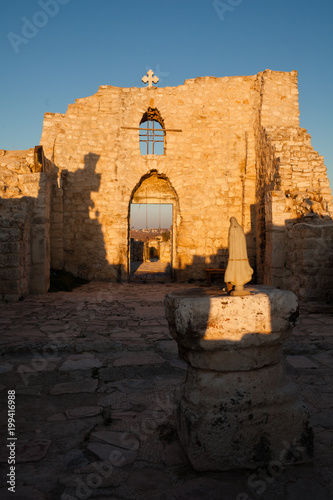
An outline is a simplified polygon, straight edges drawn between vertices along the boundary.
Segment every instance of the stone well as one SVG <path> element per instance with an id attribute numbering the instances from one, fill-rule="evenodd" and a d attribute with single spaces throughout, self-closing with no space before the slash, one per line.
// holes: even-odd
<path id="1" fill-rule="evenodd" d="M 177 413 L 178 432 L 183 446 L 195 470 L 224 470 L 240 468 L 254 468 L 276 462 L 282 466 L 311 460 L 313 450 L 313 432 L 309 425 L 309 412 L 299 398 L 296 387 L 286 376 L 281 357 L 283 343 L 289 336 L 298 314 L 297 298 L 293 293 L 264 286 L 250 287 L 251 295 L 235 297 L 224 295 L 219 291 L 198 289 L 168 294 L 165 298 L 165 309 L 170 331 L 178 345 L 180 357 L 188 363 L 187 375 Z"/>

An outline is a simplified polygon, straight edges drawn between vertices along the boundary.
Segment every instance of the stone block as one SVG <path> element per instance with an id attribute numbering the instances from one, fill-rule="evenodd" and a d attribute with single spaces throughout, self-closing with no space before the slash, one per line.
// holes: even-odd
<path id="1" fill-rule="evenodd" d="M 20 300 L 21 294 L 17 293 L 6 293 L 1 295 L 2 296 L 2 300 L 6 302 L 16 302 Z M 1 291 L 0 293 L 1 294 Z"/>
<path id="2" fill-rule="evenodd" d="M 288 463 L 296 463 L 311 460 L 313 453 L 313 432 L 309 425 L 309 413 L 299 398 L 296 387 L 286 376 L 284 367 L 281 363 L 281 347 L 296 319 L 298 307 L 296 296 L 291 292 L 265 287 L 252 287 L 251 295 L 239 297 L 229 296 L 217 292 L 198 289 L 170 294 L 165 297 L 165 306 L 170 332 L 177 342 L 180 356 L 189 364 L 177 412 L 177 422 L 179 438 L 192 465 L 197 470 L 225 470 L 241 468 L 255 468 L 275 460 L 281 460 L 281 452 L 287 441 L 289 449 Z"/>
<path id="3" fill-rule="evenodd" d="M 17 294 L 18 292 L 18 288 L 19 284 L 17 280 L 14 279 L 10 280 L 5 280 L 1 279 L 0 282 L 0 294 L 6 294 L 8 295 L 13 294 Z"/>
<path id="4" fill-rule="evenodd" d="M 15 267 L 20 265 L 20 254 L 18 253 L 10 253 L 8 254 L 0 254 L 0 268 Z"/>
<path id="5" fill-rule="evenodd" d="M 294 367 L 295 368 L 318 368 L 318 365 L 305 356 L 287 356 L 286 359 L 290 365 Z"/>
<path id="6" fill-rule="evenodd" d="M 0 255 L 9 254 L 19 254 L 20 250 L 20 242 L 18 241 L 14 241 L 10 242 L 0 243 Z"/>
<path id="7" fill-rule="evenodd" d="M 30 292 L 38 294 L 47 292 L 49 287 L 49 274 L 43 266 L 33 265 L 30 272 L 31 281 L 30 286 Z"/>
<path id="8" fill-rule="evenodd" d="M 305 223 L 298 223 L 300 224 L 296 224 L 293 226 L 293 230 L 295 233 L 294 238 L 320 238 L 321 236 L 321 227 L 315 226 Z"/>
<path id="9" fill-rule="evenodd" d="M 312 439 L 312 431 L 309 425 L 309 413 L 300 400 L 295 385 L 285 377 L 284 368 L 278 363 L 271 366 L 249 371 L 224 373 L 213 371 L 206 371 L 189 368 L 177 415 L 180 439 L 192 465 L 197 470 L 226 470 L 242 468 L 255 468 L 275 460 L 280 460 L 280 454 L 283 449 L 283 443 L 287 441 L 296 452 L 290 458 L 290 463 L 309 461 L 312 457 L 313 444 Z M 296 450 L 302 447 L 302 453 Z"/>
<path id="10" fill-rule="evenodd" d="M 40 237 L 36 234 L 33 239 L 31 247 L 31 260 L 32 264 L 36 264 L 44 262 L 46 258 L 46 241 L 45 237 L 42 236 L 40 232 L 39 231 Z"/>
<path id="11" fill-rule="evenodd" d="M 8 267 L 1 269 L 0 268 L 0 273 L 1 279 L 5 280 L 19 280 L 21 274 L 20 269 L 19 267 L 14 267 L 6 268 Z"/>
<path id="12" fill-rule="evenodd" d="M 292 292 L 282 291 L 271 287 L 260 286 L 246 288 L 251 291 L 251 295 L 240 297 L 232 297 L 215 292 L 206 292 L 200 289 L 170 294 L 165 297 L 166 315 L 169 325 L 171 335 L 177 340 L 183 356 L 189 355 L 192 359 L 196 358 L 198 363 L 204 360 L 207 351 L 220 351 L 212 355 L 212 359 L 228 359 L 228 370 L 234 365 L 236 370 L 242 370 L 242 365 L 232 361 L 234 357 L 243 356 L 236 351 L 247 349 L 244 360 L 244 369 L 248 370 L 251 358 L 253 368 L 261 366 L 268 363 L 271 355 L 275 358 L 284 340 L 288 338 L 290 329 L 293 325 L 293 321 L 297 317 L 298 305 L 296 296 Z"/>

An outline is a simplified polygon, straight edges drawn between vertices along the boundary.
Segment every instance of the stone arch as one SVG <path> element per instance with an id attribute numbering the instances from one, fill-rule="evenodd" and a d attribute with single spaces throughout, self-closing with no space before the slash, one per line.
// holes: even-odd
<path id="1" fill-rule="evenodd" d="M 172 245 L 171 268 L 171 273 L 173 277 L 177 261 L 177 248 L 176 246 L 178 229 L 180 225 L 181 219 L 179 200 L 178 196 L 168 177 L 164 174 L 158 173 L 158 170 L 151 170 L 148 174 L 143 175 L 132 191 L 129 202 L 128 209 L 128 276 L 130 271 L 130 208 L 132 203 L 172 204 L 173 208 L 172 221 Z"/>

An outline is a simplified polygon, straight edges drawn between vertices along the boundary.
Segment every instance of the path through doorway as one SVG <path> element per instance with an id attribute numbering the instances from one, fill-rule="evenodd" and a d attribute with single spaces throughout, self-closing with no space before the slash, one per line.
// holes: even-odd
<path id="1" fill-rule="evenodd" d="M 131 200 L 129 210 L 129 279 L 137 281 L 169 281 L 173 276 L 175 256 L 175 241 L 177 221 L 178 203 L 177 195 L 166 177 L 153 171 L 144 176 L 134 190 Z"/>
<path id="2" fill-rule="evenodd" d="M 171 279 L 172 241 L 172 226 L 173 208 L 172 204 L 164 204 L 132 203 L 130 209 L 130 278 L 139 281 L 165 281 Z"/>

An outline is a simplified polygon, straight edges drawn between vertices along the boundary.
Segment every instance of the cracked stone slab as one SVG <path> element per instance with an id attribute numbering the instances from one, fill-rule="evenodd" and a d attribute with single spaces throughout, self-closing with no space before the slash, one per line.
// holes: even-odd
<path id="1" fill-rule="evenodd" d="M 17 385 L 16 390 L 16 394 L 19 395 L 35 396 L 40 397 L 42 393 L 42 386 L 36 386 L 28 387 L 24 386 L 18 387 Z"/>
<path id="2" fill-rule="evenodd" d="M 133 419 L 137 416 L 137 412 L 135 411 L 125 411 L 120 410 L 116 411 L 113 411 L 112 414 L 112 418 L 116 420 L 117 419 L 123 419 L 121 420 L 128 419 Z"/>
<path id="3" fill-rule="evenodd" d="M 37 462 L 41 460 L 45 457 L 50 446 L 53 441 L 46 439 L 30 439 L 28 440 L 19 440 L 15 441 L 16 453 L 16 463 Z M 8 450 L 7 448 L 3 450 L 1 450 L 0 456 L 0 463 L 6 462 L 7 464 L 8 456 Z"/>
<path id="4" fill-rule="evenodd" d="M 81 406 L 83 407 L 79 407 L 65 411 L 65 414 L 68 419 L 74 419 L 90 417 L 98 415 L 102 412 L 103 408 L 100 406 Z"/>
<path id="5" fill-rule="evenodd" d="M 130 351 L 129 353 L 125 353 L 120 357 L 113 361 L 113 367 L 127 366 L 150 365 L 155 365 L 165 363 L 165 361 L 162 357 L 157 354 L 153 352 L 138 352 L 134 353 Z"/>
<path id="6" fill-rule="evenodd" d="M 67 330 L 69 325 L 65 323 L 58 321 L 55 320 L 51 322 L 41 326 L 40 329 L 43 333 L 57 333 L 62 331 Z"/>
<path id="7" fill-rule="evenodd" d="M 168 466 L 172 466 L 180 464 L 189 464 L 188 458 L 184 451 L 184 450 L 179 441 L 176 441 L 172 443 L 166 443 L 164 447 L 162 448 L 161 453 L 161 457 L 164 463 Z"/>
<path id="8" fill-rule="evenodd" d="M 90 451 L 100 459 L 108 461 L 114 466 L 120 468 L 133 463 L 135 461 L 137 454 L 136 452 L 124 449 L 113 445 L 101 443 L 92 443 L 94 442 L 88 444 L 87 449 Z"/>
<path id="9" fill-rule="evenodd" d="M 128 410 L 131 408 L 132 404 L 127 399 L 127 398 L 126 394 L 119 391 L 116 391 L 98 400 L 98 404 L 104 407 L 109 407 L 113 409 L 122 410 Z"/>
<path id="10" fill-rule="evenodd" d="M 187 370 L 187 366 L 188 366 L 186 362 L 180 359 L 174 359 L 170 362 L 170 366 L 172 366 L 172 367 L 184 370 Z"/>
<path id="11" fill-rule="evenodd" d="M 0 373 L 6 373 L 13 370 L 14 366 L 13 364 L 9 363 L 1 363 L 0 366 Z"/>
<path id="12" fill-rule="evenodd" d="M 128 450 L 134 451 L 138 450 L 140 444 L 138 439 L 134 435 L 127 432 L 103 431 L 98 431 L 91 434 L 91 440 L 102 443 L 114 445 L 114 446 Z"/>
<path id="13" fill-rule="evenodd" d="M 122 351 L 122 342 L 118 341 L 102 340 L 85 340 L 87 341 L 76 342 L 75 348 L 77 353 L 83 352 L 87 349 L 97 352 L 118 351 Z"/>
<path id="14" fill-rule="evenodd" d="M 308 358 L 305 356 L 286 356 L 286 360 L 287 360 L 289 364 L 295 368 L 318 368 L 318 365 L 313 362 Z"/>
<path id="15" fill-rule="evenodd" d="M 111 486 L 116 487 L 122 484 L 127 480 L 128 472 L 121 469 L 117 469 L 107 461 L 97 461 L 75 469 L 75 473 L 60 477 L 58 482 L 69 488 L 77 488 L 79 477 L 84 483 L 87 476 L 92 474 L 99 477 L 98 482 L 98 487 L 96 483 L 96 488 L 103 488 Z M 112 497 L 112 499 L 117 497 Z"/>
<path id="16" fill-rule="evenodd" d="M 166 489 L 171 484 L 170 478 L 164 471 L 148 468 L 146 469 L 133 471 L 130 475 L 128 482 L 129 486 L 136 490 L 140 490 L 146 492 L 152 490 L 157 490 Z"/>
<path id="17" fill-rule="evenodd" d="M 150 394 L 154 386 L 153 382 L 149 380 L 137 379 L 125 379 L 125 380 L 110 382 L 106 385 L 109 390 L 114 389 L 118 389 L 123 392 L 129 393 L 133 393 L 137 394 L 138 392 L 142 393 L 146 393 Z"/>
<path id="18" fill-rule="evenodd" d="M 220 481 L 205 477 L 207 478 L 198 478 L 187 482 L 181 486 L 176 487 L 170 494 L 170 498 L 173 500 L 200 500 L 204 499 L 215 500 L 234 500 L 242 497 L 242 492 L 244 495 L 244 487 L 242 490 L 242 486 L 232 482 Z M 244 498 L 249 498 L 245 493 Z"/>
<path id="19" fill-rule="evenodd" d="M 94 368 L 98 368 L 102 366 L 102 364 L 98 359 L 94 358 L 82 358 L 84 359 L 75 360 L 67 359 L 59 369 L 59 371 L 65 371 L 84 370 Z"/>
<path id="20" fill-rule="evenodd" d="M 326 353 L 323 352 L 318 354 L 312 355 L 312 358 L 316 361 L 328 367 L 333 368 L 333 356 L 330 355 Z"/>
<path id="21" fill-rule="evenodd" d="M 176 342 L 172 339 L 173 340 L 160 340 L 155 342 L 155 345 L 158 351 L 167 353 L 178 354 L 178 346 Z"/>
<path id="22" fill-rule="evenodd" d="M 95 392 L 98 386 L 98 380 L 92 379 L 84 380 L 77 382 L 69 382 L 57 384 L 49 391 L 51 395 L 73 394 L 82 393 L 91 393 Z"/>
<path id="23" fill-rule="evenodd" d="M 84 353 L 68 355 L 67 360 L 71 360 L 76 361 L 83 359 L 96 359 L 96 358 L 92 353 L 86 352 L 82 352 Z"/>
<path id="24" fill-rule="evenodd" d="M 320 500 L 328 500 L 328 495 L 324 488 L 318 483 L 312 479 L 308 478 L 303 478 L 298 480 L 293 484 L 288 484 L 286 490 L 286 500 L 300 500 L 298 499 L 307 500 L 311 500 L 315 499 Z"/>
<path id="25" fill-rule="evenodd" d="M 89 461 L 82 451 L 79 449 L 71 449 L 64 457 L 64 468 L 67 470 L 72 470 L 76 469 L 80 467 L 83 467 L 89 464 Z"/>
<path id="26" fill-rule="evenodd" d="M 62 413 L 59 413 L 52 415 L 47 418 L 48 423 L 49 422 L 53 422 L 66 421 L 66 418 L 64 414 Z"/>

